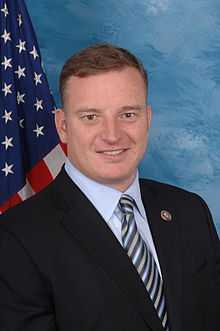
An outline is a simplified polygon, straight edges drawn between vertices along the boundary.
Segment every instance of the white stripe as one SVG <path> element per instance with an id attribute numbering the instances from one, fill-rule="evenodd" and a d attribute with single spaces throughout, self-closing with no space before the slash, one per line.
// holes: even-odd
<path id="1" fill-rule="evenodd" d="M 147 254 L 148 256 L 146 260 L 147 260 L 147 263 L 146 268 L 142 277 L 143 282 L 145 283 L 146 279 L 146 278 L 148 275 L 150 264 L 150 255 L 149 250 L 147 250 Z"/>
<path id="2" fill-rule="evenodd" d="M 161 305 L 158 312 L 158 315 L 161 319 L 162 314 L 164 310 L 165 304 L 165 299 L 163 295 Z"/>
<path id="3" fill-rule="evenodd" d="M 156 301 L 155 302 L 155 307 L 157 310 L 159 302 L 161 296 L 162 290 L 162 281 L 160 281 L 160 285 L 159 290 Z"/>
<path id="4" fill-rule="evenodd" d="M 124 226 L 123 224 L 122 233 L 122 239 L 124 237 L 127 231 L 128 227 L 127 223 L 126 222 Z"/>
<path id="5" fill-rule="evenodd" d="M 138 269 L 137 269 L 139 274 L 140 274 L 144 265 L 146 258 L 146 249 L 144 249 L 144 253 L 142 257 L 142 259 L 138 267 Z M 140 246 L 141 248 L 141 245 Z"/>
<path id="6" fill-rule="evenodd" d="M 135 224 L 133 221 L 130 225 L 129 227 L 128 225 L 128 231 L 125 237 L 123 237 L 124 245 L 125 248 L 127 248 L 127 245 L 131 236 L 131 235 L 133 232 L 135 225 Z"/>
<path id="7" fill-rule="evenodd" d="M 134 237 L 132 242 L 129 248 L 128 252 L 128 256 L 130 257 L 135 246 L 137 242 L 138 238 L 138 232 L 136 232 L 135 237 Z"/>
<path id="8" fill-rule="evenodd" d="M 163 327 L 165 327 L 167 320 L 167 313 L 166 311 L 162 322 Z"/>
<path id="9" fill-rule="evenodd" d="M 157 270 L 155 268 L 155 272 L 156 274 L 155 279 L 152 291 L 151 292 L 151 297 L 154 298 L 156 289 L 157 287 L 158 282 L 158 278 L 159 274 Z"/>
<path id="10" fill-rule="evenodd" d="M 30 197 L 35 194 L 35 192 L 30 184 L 26 178 L 26 185 L 17 193 L 20 197 L 22 200 L 22 201 Z"/>
<path id="11" fill-rule="evenodd" d="M 155 264 L 153 260 L 153 258 L 151 255 L 152 263 L 153 267 L 150 275 L 150 279 L 148 281 L 147 288 L 148 292 L 150 288 L 152 283 L 154 274 Z"/>
<path id="12" fill-rule="evenodd" d="M 59 172 L 66 159 L 66 156 L 61 147 L 59 143 L 58 145 L 55 146 L 43 159 L 49 170 L 53 178 L 55 178 Z"/>

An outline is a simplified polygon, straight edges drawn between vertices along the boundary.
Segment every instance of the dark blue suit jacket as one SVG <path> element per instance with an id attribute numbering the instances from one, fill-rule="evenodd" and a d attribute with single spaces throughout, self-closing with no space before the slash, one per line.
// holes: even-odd
<path id="1" fill-rule="evenodd" d="M 146 290 L 132 263 L 119 243 L 100 215 L 84 195 L 72 182 L 63 169 L 54 182 L 43 191 L 32 198 L 1 216 L 0 221 L 0 331 L 7 331 L 102 331 L 164 331 Z M 217 331 L 220 327 L 220 276 L 219 241 L 208 208 L 202 199 L 196 195 L 168 185 L 148 180 L 140 180 L 141 192 L 161 267 L 164 284 L 171 331 Z M 161 210 L 168 210 L 172 215 L 172 221 L 166 222 L 161 219 Z"/>

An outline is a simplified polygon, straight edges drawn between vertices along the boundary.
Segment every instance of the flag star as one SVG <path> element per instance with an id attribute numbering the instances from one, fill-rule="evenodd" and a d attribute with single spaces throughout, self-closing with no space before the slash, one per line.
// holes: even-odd
<path id="1" fill-rule="evenodd" d="M 12 112 L 7 112 L 7 110 L 5 110 L 5 114 L 1 117 L 4 119 L 5 119 L 5 123 L 6 125 L 8 121 L 12 121 L 12 120 L 11 116 Z"/>
<path id="2" fill-rule="evenodd" d="M 37 139 L 40 135 L 44 135 L 45 134 L 41 131 L 44 129 L 44 126 L 39 127 L 37 123 L 36 124 L 36 129 L 33 130 L 33 132 L 35 132 L 37 136 Z"/>
<path id="3" fill-rule="evenodd" d="M 7 42 L 7 41 L 11 41 L 10 32 L 7 32 L 5 28 L 4 31 L 4 32 L 1 36 L 1 38 L 5 39 L 4 40 L 5 45 Z"/>
<path id="4" fill-rule="evenodd" d="M 26 41 L 23 41 L 19 39 L 19 44 L 15 46 L 17 47 L 15 48 L 19 48 L 19 53 L 23 52 L 21 51 L 26 51 L 25 45 L 26 43 Z"/>
<path id="5" fill-rule="evenodd" d="M 15 166 L 13 164 L 9 165 L 7 164 L 9 163 L 5 162 L 5 168 L 0 169 L 4 172 L 5 172 L 5 175 L 7 178 L 8 174 L 14 174 L 13 169 L 12 171 L 12 167 Z"/>
<path id="6" fill-rule="evenodd" d="M 23 22 L 22 20 L 22 16 L 23 15 L 19 14 L 17 20 L 20 28 L 20 26 L 21 26 Z"/>
<path id="7" fill-rule="evenodd" d="M 11 63 L 12 59 L 13 58 L 7 58 L 5 55 L 4 57 L 4 61 L 0 64 L 4 65 L 4 67 L 5 71 L 8 67 L 12 67 Z"/>
<path id="8" fill-rule="evenodd" d="M 41 84 L 42 84 L 41 78 L 42 74 L 37 74 L 35 71 L 34 74 L 35 77 L 34 78 L 36 87 L 38 83 Z"/>
<path id="9" fill-rule="evenodd" d="M 26 94 L 21 94 L 18 90 L 17 95 L 17 101 L 18 105 L 21 103 L 25 103 L 24 99 L 25 95 Z"/>
<path id="10" fill-rule="evenodd" d="M 18 69 L 18 70 L 14 72 L 18 75 L 19 80 L 22 76 L 25 77 L 26 77 L 25 73 L 23 72 L 27 69 L 25 67 L 21 68 L 19 64 Z"/>
<path id="11" fill-rule="evenodd" d="M 11 88 L 12 86 L 12 84 L 8 84 L 8 86 L 5 82 L 4 84 L 4 88 L 2 88 L 2 90 L 5 94 L 6 97 L 7 95 L 8 94 L 12 94 Z"/>
<path id="12" fill-rule="evenodd" d="M 39 58 L 39 56 L 35 47 L 36 46 L 33 46 L 33 50 L 30 52 L 28 52 L 32 55 L 33 55 L 34 59 L 35 61 L 38 56 Z"/>
<path id="13" fill-rule="evenodd" d="M 3 8 L 0 10 L 4 13 L 5 17 L 7 17 L 8 13 L 9 14 L 7 6 L 7 4 L 5 3 Z"/>
<path id="14" fill-rule="evenodd" d="M 19 120 L 19 126 L 22 128 L 24 128 L 23 121 L 24 123 L 24 119 L 20 119 L 22 120 Z"/>
<path id="15" fill-rule="evenodd" d="M 35 106 L 37 111 L 40 109 L 43 110 L 43 104 L 42 106 L 43 100 L 42 99 L 40 100 L 39 101 L 37 97 L 36 102 L 34 105 Z"/>
<path id="16" fill-rule="evenodd" d="M 4 145 L 5 145 L 5 148 L 7 151 L 8 147 L 13 147 L 14 145 L 12 143 L 13 137 L 7 138 L 9 137 L 5 136 L 5 140 L 1 143 Z"/>
<path id="17" fill-rule="evenodd" d="M 55 107 L 52 111 L 52 115 L 53 113 L 54 115 L 61 110 Z"/>

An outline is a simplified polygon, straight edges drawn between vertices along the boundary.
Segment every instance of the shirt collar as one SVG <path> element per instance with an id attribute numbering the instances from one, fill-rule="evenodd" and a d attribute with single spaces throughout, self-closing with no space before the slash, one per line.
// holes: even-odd
<path id="1" fill-rule="evenodd" d="M 133 182 L 125 192 L 121 192 L 113 188 L 95 181 L 88 177 L 82 173 L 67 159 L 65 165 L 65 169 L 68 175 L 87 197 L 91 202 L 106 221 L 109 221 L 117 207 L 120 197 L 124 193 L 129 194 L 135 201 L 137 205 L 138 210 L 143 217 L 144 214 L 143 205 L 141 200 L 140 185 L 139 186 L 138 170 L 136 174 L 135 179 Z"/>
<path id="2" fill-rule="evenodd" d="M 65 169 L 67 173 L 74 182 L 81 190 L 87 197 L 95 207 L 105 220 L 109 220 L 111 217 L 117 205 L 122 193 L 108 186 L 102 184 L 93 180 L 85 175 L 81 172 L 67 159 L 65 165 Z"/>

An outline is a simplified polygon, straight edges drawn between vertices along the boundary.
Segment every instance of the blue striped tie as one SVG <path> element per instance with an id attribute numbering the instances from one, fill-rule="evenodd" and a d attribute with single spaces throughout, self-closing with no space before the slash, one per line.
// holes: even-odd
<path id="1" fill-rule="evenodd" d="M 131 259 L 145 285 L 159 317 L 165 330 L 169 331 L 165 299 L 163 288 L 163 283 L 161 278 L 155 261 L 152 254 L 145 243 L 137 229 L 137 226 L 134 217 L 133 207 L 135 206 L 135 202 L 129 195 L 123 194 L 119 202 L 119 208 L 123 214 L 122 223 L 122 230 L 121 228 L 122 240 L 123 246 L 126 251 L 128 255 Z"/>

